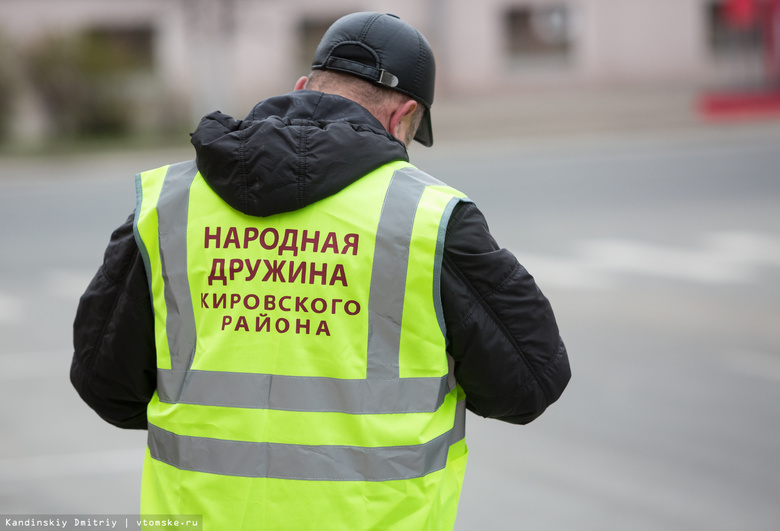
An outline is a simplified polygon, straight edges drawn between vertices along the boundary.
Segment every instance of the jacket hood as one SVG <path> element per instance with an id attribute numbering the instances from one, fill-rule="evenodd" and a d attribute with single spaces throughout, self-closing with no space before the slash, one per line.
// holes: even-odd
<path id="1" fill-rule="evenodd" d="M 336 193 L 378 167 L 396 160 L 409 161 L 404 144 L 384 130 L 381 124 L 367 109 L 343 97 L 306 90 L 301 90 L 260 102 L 244 120 L 237 120 L 220 112 L 215 112 L 205 116 L 192 136 L 198 169 L 211 188 L 232 207 L 243 213 L 255 216 L 265 216 L 297 210 Z"/>

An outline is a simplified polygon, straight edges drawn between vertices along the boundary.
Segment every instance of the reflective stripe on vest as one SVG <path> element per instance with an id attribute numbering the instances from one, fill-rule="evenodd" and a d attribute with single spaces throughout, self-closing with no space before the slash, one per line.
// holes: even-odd
<path id="1" fill-rule="evenodd" d="M 326 481 L 388 481 L 418 478 L 442 469 L 446 466 L 449 447 L 465 437 L 465 422 L 457 420 L 452 430 L 426 443 L 418 445 L 389 447 L 368 447 L 321 445 L 301 445 L 237 441 L 198 437 L 181 436 L 154 426 L 149 426 L 149 447 L 152 457 L 180 469 L 231 476 Z M 465 419 L 465 400 L 458 403 L 456 419 Z"/>
<path id="2" fill-rule="evenodd" d="M 368 326 L 367 371 L 365 380 L 201 370 L 191 370 L 197 342 L 197 333 L 187 272 L 187 239 L 189 191 L 198 171 L 193 161 L 167 167 L 156 205 L 159 240 L 159 261 L 167 310 L 165 327 L 172 368 L 158 368 L 158 399 L 164 403 L 307 412 L 332 412 L 356 415 L 436 412 L 456 386 L 452 373 L 441 377 L 402 378 L 398 370 L 404 297 L 387 297 L 387 293 L 404 294 L 406 278 L 397 271 L 407 271 L 412 230 L 418 203 L 427 187 L 442 184 L 408 165 L 394 171 L 386 194 L 377 230 L 368 306 Z M 347 481 L 384 481 L 420 477 L 446 467 L 448 447 L 465 437 L 465 401 L 459 401 L 452 429 L 420 445 L 371 447 L 285 444 L 228 440 L 182 435 L 149 424 L 149 448 L 152 458 L 184 470 L 243 477 Z M 440 264 L 446 223 L 452 209 L 462 198 L 453 196 L 445 208 L 436 250 L 436 264 Z M 433 285 L 437 317 L 443 335 L 444 329 L 437 285 Z M 136 235 L 148 269 L 151 259 L 136 226 Z M 139 212 L 143 201 L 143 185 L 138 176 Z"/>

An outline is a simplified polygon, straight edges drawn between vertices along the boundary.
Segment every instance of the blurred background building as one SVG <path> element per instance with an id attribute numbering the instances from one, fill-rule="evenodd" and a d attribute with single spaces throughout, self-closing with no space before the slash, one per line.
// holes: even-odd
<path id="1" fill-rule="evenodd" d="M 259 99 L 291 89 L 298 76 L 308 74 L 311 55 L 324 30 L 339 16 L 357 10 L 394 12 L 421 30 L 432 42 L 438 61 L 438 99 L 462 98 L 564 89 L 683 87 L 692 89 L 774 90 L 780 82 L 777 32 L 780 25 L 777 0 L 425 0 L 297 0 L 67 0 L 0 0 L 0 116 L 6 117 L 0 126 L 16 137 L 33 138 L 55 134 L 92 134 L 169 129 L 216 109 L 242 116 Z"/>
<path id="2" fill-rule="evenodd" d="M 137 512 L 146 434 L 118 430 L 97 418 L 68 383 L 73 319 L 78 300 L 101 262 L 110 233 L 136 207 L 133 174 L 194 156 L 186 138 L 201 116 L 216 109 L 242 118 L 259 99 L 287 91 L 309 70 L 312 51 L 330 21 L 357 9 L 393 12 L 420 28 L 430 39 L 438 58 L 438 88 L 434 111 L 435 149 L 410 152 L 416 165 L 468 193 L 486 214 L 497 242 L 517 255 L 552 301 L 576 374 L 560 403 L 526 429 L 469 416 L 469 464 L 456 530 L 529 529 L 595 531 L 697 530 L 780 530 L 780 421 L 780 89 L 778 82 L 778 0 L 0 0 L 0 128 L 7 132 L 0 153 L 0 514 L 119 515 Z M 742 107 L 761 119 L 715 121 L 701 111 Z"/>

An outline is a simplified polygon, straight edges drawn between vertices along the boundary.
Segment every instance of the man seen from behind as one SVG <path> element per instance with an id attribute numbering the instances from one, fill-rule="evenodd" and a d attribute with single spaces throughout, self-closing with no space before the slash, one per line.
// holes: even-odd
<path id="1" fill-rule="evenodd" d="M 243 121 L 217 112 L 205 116 L 191 138 L 197 158 L 138 174 L 136 211 L 112 236 L 102 266 L 81 299 L 74 326 L 74 355 L 70 378 L 83 399 L 106 421 L 123 428 L 149 430 L 141 494 L 141 514 L 200 514 L 207 530 L 384 529 L 423 530 L 453 529 L 466 464 L 465 411 L 521 425 L 532 421 L 561 395 L 570 377 L 568 358 L 550 304 L 515 257 L 495 242 L 479 209 L 465 195 L 410 165 L 406 146 L 413 140 L 431 146 L 435 67 L 431 46 L 416 29 L 388 13 L 353 13 L 332 24 L 316 50 L 311 74 L 298 80 L 293 92 L 261 101 Z"/>

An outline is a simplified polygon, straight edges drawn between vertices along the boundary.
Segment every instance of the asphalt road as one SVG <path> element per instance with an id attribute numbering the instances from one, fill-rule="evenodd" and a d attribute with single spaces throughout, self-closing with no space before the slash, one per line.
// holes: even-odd
<path id="1" fill-rule="evenodd" d="M 467 439 L 471 450 L 457 530 L 776 530 L 780 516 L 780 123 L 711 127 L 699 126 L 563 137 L 441 142 L 433 150 L 413 149 L 411 158 L 418 166 L 468 193 L 484 211 L 499 243 L 515 252 L 553 302 L 575 375 L 564 397 L 535 422 L 523 428 L 468 416 Z M 187 151 L 0 160 L 0 514 L 131 514 L 137 512 L 144 433 L 120 431 L 102 422 L 80 400 L 68 383 L 71 325 L 78 298 L 100 262 L 109 234 L 133 210 L 135 172 L 191 156 Z"/>

